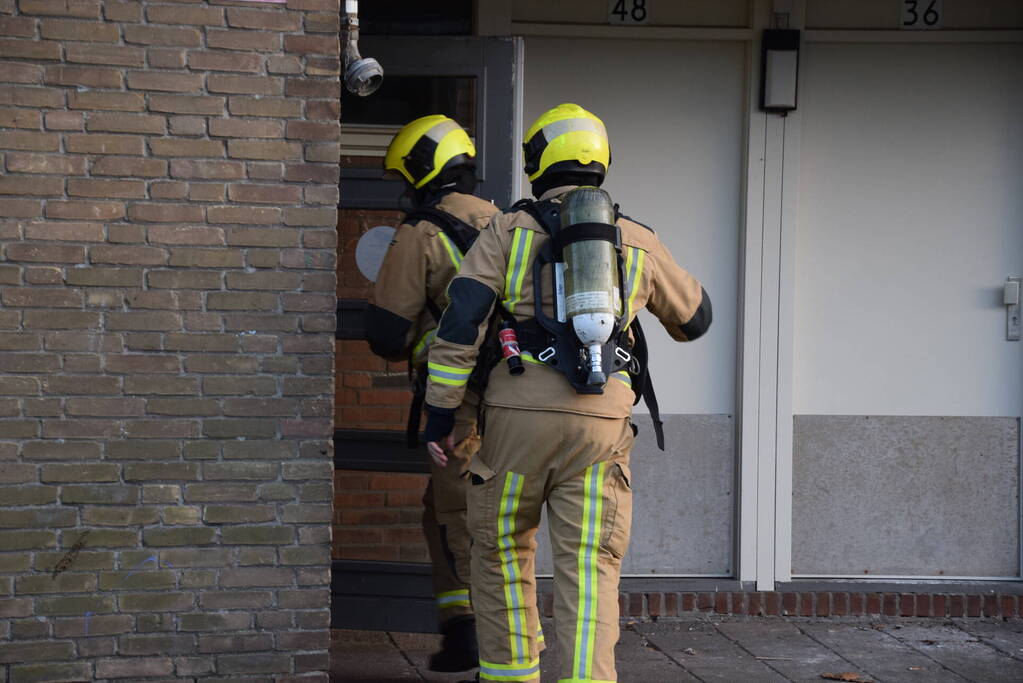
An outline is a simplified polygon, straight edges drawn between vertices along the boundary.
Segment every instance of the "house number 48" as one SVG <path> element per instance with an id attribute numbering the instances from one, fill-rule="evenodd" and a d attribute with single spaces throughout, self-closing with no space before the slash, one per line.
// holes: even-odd
<path id="1" fill-rule="evenodd" d="M 609 10 L 609 24 L 646 24 L 648 20 L 648 0 L 609 0 L 608 4 Z"/>

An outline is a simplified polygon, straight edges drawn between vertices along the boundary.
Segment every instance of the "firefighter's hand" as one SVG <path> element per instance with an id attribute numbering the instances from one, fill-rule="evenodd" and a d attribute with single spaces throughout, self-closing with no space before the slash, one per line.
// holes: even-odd
<path id="1" fill-rule="evenodd" d="M 445 467 L 448 461 L 447 452 L 453 451 L 454 447 L 453 435 L 449 435 L 444 438 L 442 442 L 427 442 L 427 450 L 433 461 L 438 467 Z"/>
<path id="2" fill-rule="evenodd" d="M 439 408 L 427 405 L 427 422 L 424 432 L 424 437 L 427 443 L 428 452 L 435 463 L 439 466 L 445 466 L 447 462 L 447 456 L 445 452 L 445 446 L 449 452 L 453 449 L 453 443 L 452 432 L 454 428 L 454 409 Z"/>

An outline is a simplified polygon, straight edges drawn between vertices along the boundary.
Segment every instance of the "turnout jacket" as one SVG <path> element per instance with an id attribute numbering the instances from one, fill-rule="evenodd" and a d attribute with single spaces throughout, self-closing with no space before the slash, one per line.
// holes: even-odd
<path id="1" fill-rule="evenodd" d="M 489 317 L 498 301 L 519 322 L 534 317 L 533 261 L 549 237 L 543 227 L 526 211 L 499 212 L 481 233 L 448 289 L 450 301 L 429 352 L 427 402 L 433 408 L 454 409 L 462 402 L 467 383 L 487 331 Z M 702 335 L 712 322 L 710 300 L 699 281 L 679 266 L 652 230 L 623 216 L 617 222 L 621 235 L 624 276 L 625 319 L 631 321 L 641 308 L 648 308 L 675 341 L 690 341 Z M 558 411 L 612 418 L 629 417 L 635 399 L 627 372 L 615 372 L 609 378 L 603 394 L 578 394 L 560 372 L 524 353 L 525 373 L 511 377 L 503 361 L 492 369 L 483 401 L 487 405 L 530 410 Z M 554 317 L 551 265 L 541 268 L 543 311 Z M 550 189 L 539 200 L 558 198 L 574 187 L 567 186 Z"/>
<path id="2" fill-rule="evenodd" d="M 420 220 L 413 223 L 403 223 L 398 227 L 380 269 L 366 312 L 366 337 L 373 352 L 390 360 L 411 359 L 413 366 L 419 366 L 426 362 L 426 352 L 433 336 L 439 314 L 447 306 L 446 288 L 456 273 L 464 256 L 441 228 L 428 220 Z M 484 227 L 499 209 L 490 202 L 471 195 L 454 192 L 445 195 L 434 207 L 460 219 L 478 230 Z"/>

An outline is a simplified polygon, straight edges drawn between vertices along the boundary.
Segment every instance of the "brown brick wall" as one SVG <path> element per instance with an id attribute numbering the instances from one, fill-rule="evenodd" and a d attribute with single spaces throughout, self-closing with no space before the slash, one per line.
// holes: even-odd
<path id="1" fill-rule="evenodd" d="M 108 0 L 0 0 L 0 505 L 0 680 L 188 679 L 327 680 L 332 476 L 331 454 L 338 132 L 338 0 L 290 0 L 286 5 L 237 2 L 147 2 Z"/>
<path id="2" fill-rule="evenodd" d="M 388 362 L 372 353 L 364 341 L 343 340 L 337 342 L 336 363 L 335 423 L 339 429 L 401 430 L 405 428 L 411 395 L 408 389 L 407 366 L 405 362 Z M 398 225 L 403 213 L 396 211 L 360 210 L 341 210 L 338 219 L 338 299 L 368 300 L 373 285 L 359 272 L 355 259 L 355 251 L 359 238 L 367 231 L 376 225 Z"/>
<path id="3" fill-rule="evenodd" d="M 420 521 L 422 510 L 421 500 L 427 479 L 425 475 L 339 471 L 335 472 L 335 502 L 333 558 L 340 559 L 426 562 L 428 557 Z M 365 341 L 339 340 L 336 344 L 335 426 L 339 429 L 404 430 L 407 423 L 411 393 L 408 389 L 407 365 L 403 362 L 389 363 L 372 353 Z M 376 225 L 397 225 L 403 213 L 396 211 L 363 210 L 341 210 L 338 219 L 338 299 L 367 299 L 373 285 L 360 274 L 355 261 L 355 248 L 360 236 Z"/>
<path id="4" fill-rule="evenodd" d="M 838 616 L 955 618 L 962 617 L 987 617 L 1018 620 L 1023 615 L 1020 595 L 1013 594 L 994 594 L 905 592 L 899 593 L 824 591 L 790 592 L 737 592 L 719 591 L 715 592 L 685 592 L 619 593 L 619 603 L 621 619 L 690 616 L 699 613 L 708 613 L 756 616 L 793 616 L 816 617 Z M 538 599 L 542 616 L 553 617 L 553 593 L 541 593 Z"/>
<path id="5" fill-rule="evenodd" d="M 422 499 L 428 478 L 426 474 L 413 474 L 336 470 L 334 477 L 334 542 L 333 555 L 334 559 L 416 562 L 428 562 L 429 558 L 421 523 L 423 511 Z"/>

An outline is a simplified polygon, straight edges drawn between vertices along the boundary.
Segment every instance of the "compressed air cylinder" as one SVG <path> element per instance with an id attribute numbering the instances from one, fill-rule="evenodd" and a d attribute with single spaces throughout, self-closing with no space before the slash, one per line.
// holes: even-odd
<path id="1" fill-rule="evenodd" d="M 602 345 L 608 341 L 613 331 L 616 318 L 621 312 L 616 245 L 604 239 L 574 241 L 563 248 L 565 268 L 565 314 L 572 324 L 577 337 L 586 349 L 590 371 L 587 384 L 602 386 L 608 380 L 602 369 Z M 561 225 L 563 230 L 572 225 L 582 223 L 598 223 L 614 225 L 614 206 L 608 194 L 596 187 L 580 187 L 568 193 L 563 200 L 561 208 Z"/>

